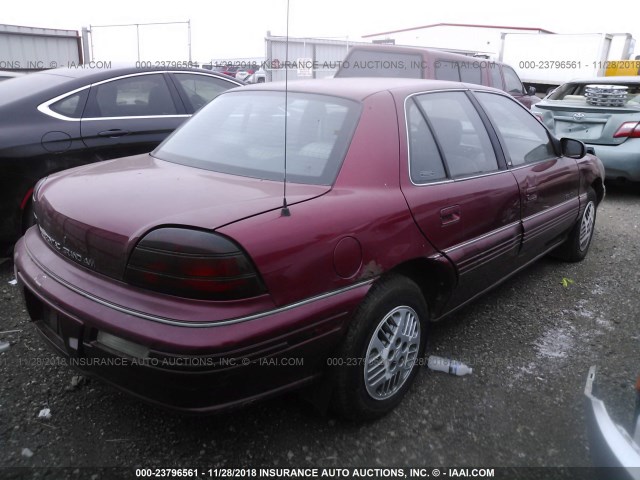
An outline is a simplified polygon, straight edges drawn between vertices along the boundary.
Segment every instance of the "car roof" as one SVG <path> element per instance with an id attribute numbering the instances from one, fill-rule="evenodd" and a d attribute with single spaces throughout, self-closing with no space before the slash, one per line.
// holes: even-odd
<path id="1" fill-rule="evenodd" d="M 582 83 L 605 84 L 613 84 L 636 83 L 640 83 L 640 76 L 607 76 L 603 77 L 580 78 L 574 79 L 566 83 L 572 84 L 575 83 Z"/>
<path id="2" fill-rule="evenodd" d="M 79 65 L 76 67 L 63 67 L 34 73 L 40 76 L 40 74 L 62 76 L 72 78 L 82 78 L 97 81 L 117 76 L 146 72 L 179 71 L 196 72 L 205 73 L 210 75 L 218 73 L 210 70 L 189 67 L 157 66 L 143 67 L 130 64 L 126 64 L 104 67 L 95 67 L 90 64 L 87 66 Z"/>
<path id="3" fill-rule="evenodd" d="M 336 78 L 290 81 L 287 85 L 284 81 L 256 84 L 243 87 L 241 91 L 284 91 L 286 87 L 289 92 L 322 94 L 347 98 L 360 101 L 374 94 L 385 91 L 402 94 L 440 90 L 465 89 L 481 90 L 504 93 L 500 90 L 479 85 L 448 81 L 420 79 L 379 77 L 371 78 L 353 77 L 355 78 Z"/>
<path id="4" fill-rule="evenodd" d="M 18 101 L 33 99 L 39 103 L 48 97 L 53 97 L 71 90 L 109 79 L 138 73 L 157 72 L 175 72 L 198 73 L 213 76 L 239 85 L 245 85 L 242 81 L 226 75 L 208 70 L 185 67 L 137 67 L 133 65 L 113 66 L 106 68 L 96 68 L 90 65 L 86 66 L 80 65 L 76 67 L 65 67 L 30 73 L 13 80 L 0 82 L 0 107 Z"/>
<path id="5" fill-rule="evenodd" d="M 447 59 L 460 61 L 464 59 L 470 60 L 485 61 L 489 63 L 502 64 L 502 62 L 495 60 L 488 60 L 482 57 L 477 57 L 473 55 L 466 55 L 462 53 L 456 53 L 444 50 L 423 47 L 391 45 L 384 45 L 372 44 L 370 45 L 355 45 L 350 48 L 349 54 L 355 50 L 363 50 L 377 52 L 404 53 L 409 54 L 421 54 L 428 53 L 433 55 L 437 55 L 438 58 L 445 60 Z"/>

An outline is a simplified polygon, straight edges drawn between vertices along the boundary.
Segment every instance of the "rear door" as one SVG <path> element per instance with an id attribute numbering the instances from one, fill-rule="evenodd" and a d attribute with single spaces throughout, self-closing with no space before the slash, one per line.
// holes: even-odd
<path id="1" fill-rule="evenodd" d="M 92 85 L 81 123 L 81 133 L 84 144 L 89 148 L 95 160 L 102 160 L 150 152 L 189 116 L 173 84 L 167 82 L 166 73 L 156 72 L 130 75 Z"/>
<path id="2" fill-rule="evenodd" d="M 423 233 L 436 248 L 451 260 L 458 272 L 458 287 L 446 308 L 451 309 L 498 282 L 512 269 L 521 242 L 520 199 L 518 185 L 514 177 L 507 169 L 503 159 L 496 152 L 480 115 L 464 90 L 420 94 L 409 97 L 405 103 L 408 146 L 408 173 L 401 183 L 403 192 L 416 222 Z"/>
<path id="3" fill-rule="evenodd" d="M 509 166 L 519 185 L 521 202 L 521 212 L 524 234 L 520 261 L 526 262 L 542 254 L 558 244 L 575 224 L 579 210 L 579 176 L 577 162 L 571 158 L 559 156 L 548 132 L 523 106 L 503 95 L 486 92 L 475 92 L 475 96 L 491 119 L 498 135 Z"/>

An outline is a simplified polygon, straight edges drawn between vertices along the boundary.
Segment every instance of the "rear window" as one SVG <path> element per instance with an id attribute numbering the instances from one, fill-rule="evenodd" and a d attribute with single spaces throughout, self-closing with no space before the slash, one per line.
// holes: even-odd
<path id="1" fill-rule="evenodd" d="M 604 78 L 600 80 L 587 83 L 568 83 L 561 86 L 548 96 L 549 100 L 558 100 L 569 101 L 581 104 L 597 106 L 617 106 L 640 107 L 640 83 L 623 83 L 607 84 Z"/>
<path id="2" fill-rule="evenodd" d="M 373 51 L 368 50 L 354 49 L 347 57 L 336 74 L 335 77 L 382 77 L 405 78 L 422 78 L 422 58 L 420 54 L 413 54 L 397 52 Z"/>
<path id="3" fill-rule="evenodd" d="M 220 95 L 160 145 L 152 154 L 159 159 L 194 167 L 230 174 L 277 181 L 284 180 L 285 150 L 285 114 L 287 119 L 286 148 L 287 180 L 296 183 L 323 185 L 330 185 L 334 182 L 348 147 L 360 113 L 360 105 L 353 101 L 324 95 L 289 93 L 285 109 L 285 92 L 268 92 L 246 91 Z"/>

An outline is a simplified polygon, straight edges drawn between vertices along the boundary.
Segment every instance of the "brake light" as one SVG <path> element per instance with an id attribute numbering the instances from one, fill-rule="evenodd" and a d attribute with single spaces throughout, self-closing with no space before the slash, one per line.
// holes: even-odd
<path id="1" fill-rule="evenodd" d="M 252 297 L 265 292 L 264 286 L 247 254 L 232 241 L 220 235 L 202 231 L 177 228 L 161 228 L 146 235 L 135 247 L 129 259 L 125 273 L 125 281 L 135 286 L 182 297 L 209 300 L 231 300 Z"/>
<path id="2" fill-rule="evenodd" d="M 613 135 L 614 138 L 628 137 L 626 138 L 640 138 L 640 122 L 624 122 Z"/>

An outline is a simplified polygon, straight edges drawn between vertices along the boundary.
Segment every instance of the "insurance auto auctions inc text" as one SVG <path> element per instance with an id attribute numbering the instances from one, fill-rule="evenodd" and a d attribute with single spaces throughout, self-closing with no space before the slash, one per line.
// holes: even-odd
<path id="1" fill-rule="evenodd" d="M 495 469 L 475 468 L 449 468 L 443 469 L 431 468 L 314 468 L 262 468 L 258 469 L 242 469 L 236 472 L 243 478 L 363 478 L 436 478 L 441 476 L 454 478 L 471 477 L 491 478 L 495 476 Z M 233 469 L 214 469 L 209 471 L 213 477 L 218 478 L 233 476 Z"/>

